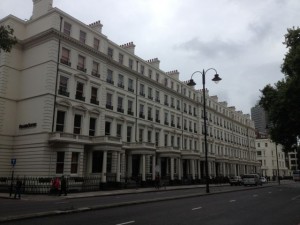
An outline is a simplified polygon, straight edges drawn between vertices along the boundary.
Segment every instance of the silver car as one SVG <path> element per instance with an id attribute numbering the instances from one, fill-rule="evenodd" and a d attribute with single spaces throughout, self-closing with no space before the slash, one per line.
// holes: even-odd
<path id="1" fill-rule="evenodd" d="M 262 185 L 262 183 L 260 179 L 259 175 L 255 174 L 245 174 L 243 177 L 243 183 L 245 186 L 248 185 L 253 185 L 257 186 L 258 185 Z"/>

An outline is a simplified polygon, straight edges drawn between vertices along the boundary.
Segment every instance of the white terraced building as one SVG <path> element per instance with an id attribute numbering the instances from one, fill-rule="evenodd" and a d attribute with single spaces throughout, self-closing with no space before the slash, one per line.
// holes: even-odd
<path id="1" fill-rule="evenodd" d="M 9 54 L 1 51 L 0 56 L 0 176 L 11 176 L 11 159 L 16 159 L 15 175 L 24 176 L 49 177 L 63 175 L 78 177 L 98 175 L 105 184 L 112 176 L 116 182 L 122 182 L 125 176 L 131 177 L 140 176 L 142 181 L 153 180 L 157 171 L 164 177 L 172 181 L 188 178 L 195 180 L 203 178 L 205 173 L 204 141 L 202 92 L 186 85 L 186 82 L 180 81 L 178 71 L 165 72 L 159 69 L 159 59 L 143 60 L 135 54 L 135 46 L 132 42 L 119 46 L 101 32 L 102 25 L 99 21 L 87 25 L 57 8 L 52 7 L 53 0 L 33 0 L 33 16 L 28 20 L 23 20 L 11 15 L 0 20 L 0 25 L 8 25 L 12 27 L 19 42 Z M 217 96 L 210 96 L 207 90 L 208 144 L 209 173 L 210 177 L 237 175 L 256 171 L 259 164 L 256 158 L 254 124 L 249 115 L 245 115 L 233 107 L 228 107 L 226 102 L 219 102 Z"/>
<path id="2" fill-rule="evenodd" d="M 278 175 L 282 177 L 285 176 L 290 176 L 292 175 L 291 170 L 288 169 L 286 165 L 286 154 L 284 153 L 282 145 L 276 143 L 267 138 L 257 138 L 256 141 L 257 158 L 258 160 L 261 164 L 261 172 L 260 170 L 261 175 L 266 176 L 271 178 L 275 176 L 276 178 Z"/>

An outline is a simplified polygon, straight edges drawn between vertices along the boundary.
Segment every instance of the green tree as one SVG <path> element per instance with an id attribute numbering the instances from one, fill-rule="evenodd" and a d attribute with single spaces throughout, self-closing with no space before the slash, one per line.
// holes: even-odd
<path id="1" fill-rule="evenodd" d="M 15 45 L 17 42 L 17 40 L 15 36 L 13 36 L 14 30 L 9 26 L 0 26 L 0 51 L 1 49 L 4 50 L 6 52 L 10 52 L 13 45 Z"/>
<path id="2" fill-rule="evenodd" d="M 285 56 L 281 68 L 282 73 L 285 75 L 285 78 L 277 82 L 274 86 L 270 85 L 265 86 L 263 90 L 261 90 L 262 96 L 260 100 L 260 104 L 266 111 L 272 125 L 269 129 L 272 141 L 283 145 L 285 150 L 288 151 L 296 147 L 296 141 L 300 134 L 300 29 L 298 28 L 287 29 L 288 32 L 285 36 L 285 41 L 284 43 L 288 49 L 288 51 Z"/>

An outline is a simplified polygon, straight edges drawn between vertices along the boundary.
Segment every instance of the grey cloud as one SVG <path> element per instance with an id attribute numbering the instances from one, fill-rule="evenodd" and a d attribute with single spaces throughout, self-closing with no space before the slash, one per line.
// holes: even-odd
<path id="1" fill-rule="evenodd" d="M 255 23 L 250 23 L 248 26 L 249 29 L 254 36 L 253 35 L 252 42 L 253 40 L 255 41 L 259 40 L 260 41 L 268 37 L 272 34 L 272 24 L 268 22 L 269 23 L 262 23 L 258 21 Z"/>
<path id="2" fill-rule="evenodd" d="M 236 43 L 232 42 L 227 42 L 220 40 L 215 39 L 207 42 L 203 41 L 198 38 L 193 38 L 193 39 L 175 46 L 175 50 L 176 49 L 182 50 L 190 52 L 197 56 L 201 56 L 207 58 L 220 58 L 235 57 L 240 54 L 243 50 L 243 45 L 241 44 Z"/>

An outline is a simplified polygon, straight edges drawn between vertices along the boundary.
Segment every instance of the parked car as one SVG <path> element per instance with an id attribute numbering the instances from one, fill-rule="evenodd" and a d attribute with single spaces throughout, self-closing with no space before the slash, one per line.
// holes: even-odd
<path id="1" fill-rule="evenodd" d="M 253 185 L 257 186 L 258 185 L 262 185 L 262 181 L 260 180 L 260 176 L 257 174 L 246 174 L 244 175 L 243 176 L 243 183 L 245 186 L 248 185 Z"/>
<path id="2" fill-rule="evenodd" d="M 263 183 L 267 183 L 267 179 L 264 177 L 260 177 L 260 181 Z"/>
<path id="3" fill-rule="evenodd" d="M 231 186 L 236 185 L 242 185 L 242 178 L 239 176 L 234 176 L 229 178 L 229 182 Z"/>

